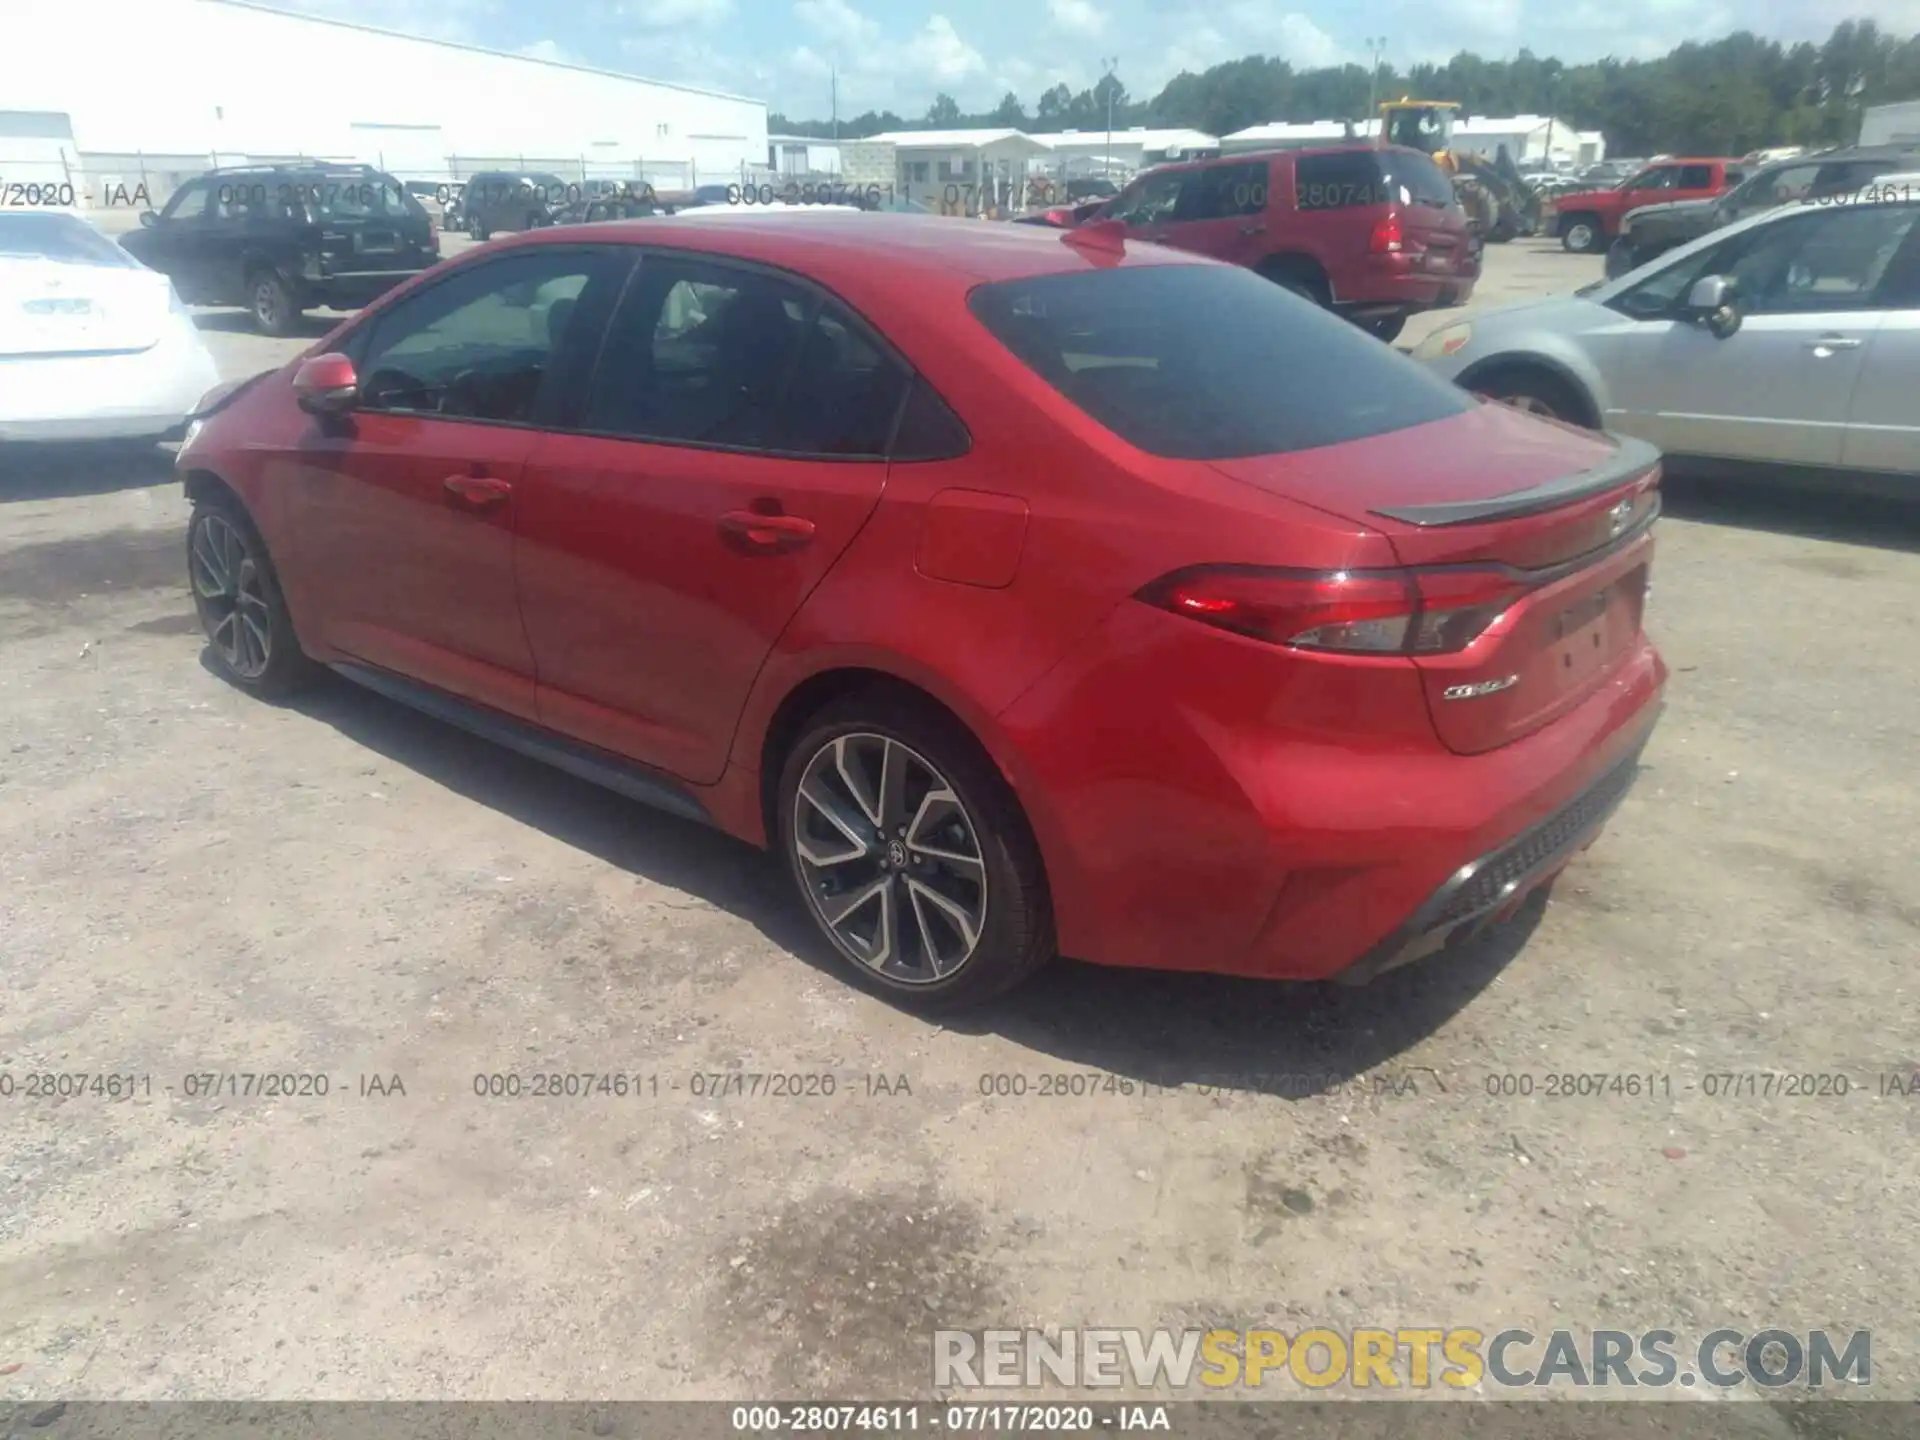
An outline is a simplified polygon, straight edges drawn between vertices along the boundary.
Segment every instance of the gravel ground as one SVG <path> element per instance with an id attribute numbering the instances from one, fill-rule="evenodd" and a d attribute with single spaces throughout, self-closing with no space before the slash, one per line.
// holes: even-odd
<path id="1" fill-rule="evenodd" d="M 184 504 L 164 456 L 90 450 L 7 457 L 0 493 L 0 1005 L 0 1249 L 0 1398 L 671 1398 L 924 1395 L 935 1325 L 1425 1325 L 1873 1331 L 1875 1396 L 1919 1397 L 1920 1100 L 1881 1092 L 1920 1067 L 1914 960 L 1920 930 L 1919 521 L 1884 507 L 1674 487 L 1650 618 L 1676 675 L 1640 786 L 1552 899 L 1480 947 L 1353 992 L 1060 967 L 986 1017 L 941 1027 L 896 1011 L 841 982 L 762 857 L 338 684 L 282 709 L 244 699 L 207 670 L 183 583 Z M 1579 284 L 1598 263 L 1527 243 L 1493 251 L 1482 303 Z M 630 1093 L 551 1101 L 477 1096 L 476 1075 L 620 1072 Z M 226 374 L 243 375 L 295 352 L 216 312 L 202 318 Z M 326 1096 L 197 1095 L 196 1074 L 324 1075 Z M 25 1098 L 26 1076 L 49 1072 L 129 1075 L 132 1097 Z M 713 1075 L 834 1075 L 833 1096 L 716 1095 Z M 1647 1093 L 1548 1097 L 1551 1074 L 1648 1075 Z M 1766 1074 L 1846 1076 L 1851 1094 L 1767 1094 Z M 1817 1434 L 1753 1404 L 1726 1434 Z M 1040 1096 L 1049 1074 L 1096 1077 L 1093 1094 Z"/>

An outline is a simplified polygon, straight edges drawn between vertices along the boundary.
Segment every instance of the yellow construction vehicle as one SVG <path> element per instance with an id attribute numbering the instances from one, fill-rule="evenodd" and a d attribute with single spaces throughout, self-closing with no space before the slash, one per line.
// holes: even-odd
<path id="1" fill-rule="evenodd" d="M 1537 223 L 1537 203 L 1529 188 L 1514 174 L 1504 173 L 1500 167 L 1473 153 L 1454 149 L 1455 120 L 1461 108 L 1458 102 L 1402 99 L 1381 103 L 1378 143 L 1413 148 L 1431 156 L 1451 178 L 1460 202 L 1486 241 L 1503 242 L 1532 231 Z"/>

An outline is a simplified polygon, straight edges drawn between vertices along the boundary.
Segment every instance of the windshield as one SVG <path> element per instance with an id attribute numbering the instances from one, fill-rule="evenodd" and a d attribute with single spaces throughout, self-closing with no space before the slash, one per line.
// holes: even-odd
<path id="1" fill-rule="evenodd" d="M 126 251 L 76 217 L 58 213 L 0 212 L 0 256 L 38 258 L 61 262 L 136 269 L 137 263 Z"/>
<path id="2" fill-rule="evenodd" d="M 1305 450 L 1395 431 L 1465 412 L 1475 403 L 1464 392 L 1428 373 L 1360 329 L 1243 268 L 1211 265 L 1166 265 L 1043 276 L 982 286 L 969 297 L 974 315 L 1019 359 L 1079 409 L 1133 446 L 1155 455 L 1199 461 Z"/>

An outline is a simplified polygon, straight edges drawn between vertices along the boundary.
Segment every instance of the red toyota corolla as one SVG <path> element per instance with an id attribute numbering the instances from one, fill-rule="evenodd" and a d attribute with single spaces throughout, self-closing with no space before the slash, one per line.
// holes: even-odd
<path id="1" fill-rule="evenodd" d="M 784 856 L 818 929 L 856 971 L 894 997 L 952 1004 L 989 998 L 1058 952 L 1108 964 L 1297 978 L 1365 979 L 1506 916 L 1592 838 L 1629 786 L 1657 712 L 1666 670 L 1642 629 L 1660 470 L 1653 450 L 1476 402 L 1362 332 L 1248 271 L 1113 234 L 824 212 L 697 223 L 682 217 L 540 231 L 471 251 L 383 298 L 287 369 L 214 396 L 178 463 L 191 501 L 190 581 L 219 666 L 243 689 L 278 693 L 322 664 L 383 694 Z"/>

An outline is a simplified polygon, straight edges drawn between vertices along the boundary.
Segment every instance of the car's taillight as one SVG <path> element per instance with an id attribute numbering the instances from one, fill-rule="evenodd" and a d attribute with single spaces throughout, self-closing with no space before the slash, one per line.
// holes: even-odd
<path id="1" fill-rule="evenodd" d="M 1403 249 L 1405 236 L 1400 218 L 1397 214 L 1390 214 L 1376 222 L 1369 242 L 1369 251 L 1376 254 L 1397 253 Z"/>
<path id="2" fill-rule="evenodd" d="M 1441 654 L 1462 650 L 1478 637 L 1524 592 L 1524 585 L 1506 570 L 1474 567 L 1319 572 L 1240 566 L 1199 566 L 1173 573 L 1139 591 L 1139 600 L 1221 629 L 1295 649 L 1356 654 L 1399 655 Z"/>

